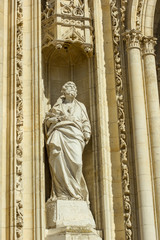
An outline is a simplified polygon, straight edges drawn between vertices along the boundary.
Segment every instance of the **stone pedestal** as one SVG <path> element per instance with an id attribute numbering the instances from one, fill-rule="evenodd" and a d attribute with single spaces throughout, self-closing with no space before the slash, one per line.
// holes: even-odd
<path id="1" fill-rule="evenodd" d="M 100 240 L 101 238 L 95 229 L 96 225 L 91 212 L 89 208 L 87 203 L 84 201 L 74 201 L 60 200 L 56 200 L 58 201 L 48 202 L 46 204 L 46 229 L 47 227 L 46 234 L 46 240 L 71 240 L 69 239 L 75 240 L 73 239 L 79 240 L 83 239 L 84 240 Z"/>
<path id="2" fill-rule="evenodd" d="M 102 239 L 95 230 L 91 229 L 91 228 L 69 227 L 63 227 L 65 228 L 52 229 L 46 230 L 46 236 L 45 240 L 102 240 Z"/>
<path id="3" fill-rule="evenodd" d="M 46 207 L 46 217 L 47 215 L 46 221 L 46 225 L 47 229 L 53 228 L 68 227 L 86 227 L 95 228 L 95 222 L 93 218 L 92 214 L 86 202 L 84 201 L 74 201 L 60 200 L 59 200 L 51 202 L 47 202 Z"/>

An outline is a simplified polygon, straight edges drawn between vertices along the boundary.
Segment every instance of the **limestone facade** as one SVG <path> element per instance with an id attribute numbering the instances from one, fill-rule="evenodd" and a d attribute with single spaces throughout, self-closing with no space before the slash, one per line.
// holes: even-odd
<path id="1" fill-rule="evenodd" d="M 57 239 L 93 239 L 116 240 L 124 239 L 133 240 L 160 240 L 160 111 L 159 107 L 160 95 L 160 36 L 160 0 L 58 0 L 39 1 L 31 0 L 0 0 L 0 96 L 0 136 L 1 140 L 0 147 L 0 239 L 7 240 L 34 240 L 55 239 L 54 234 L 59 234 Z M 92 132 L 92 137 L 83 154 L 83 173 L 86 180 L 90 198 L 90 209 L 95 221 L 94 230 L 86 227 L 72 229 L 67 224 L 61 231 L 47 228 L 46 213 L 46 202 L 49 196 L 51 187 L 51 179 L 45 145 L 44 126 L 45 113 L 51 108 L 59 96 L 62 85 L 68 81 L 72 81 L 76 83 L 78 90 L 77 100 L 85 104 L 91 122 Z"/>

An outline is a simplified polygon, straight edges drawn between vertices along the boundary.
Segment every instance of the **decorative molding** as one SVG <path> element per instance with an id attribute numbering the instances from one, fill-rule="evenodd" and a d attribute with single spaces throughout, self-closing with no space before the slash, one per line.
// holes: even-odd
<path id="1" fill-rule="evenodd" d="M 155 46 L 157 43 L 157 39 L 153 37 L 148 37 L 144 36 L 142 39 L 143 47 L 143 55 L 155 55 Z"/>
<path id="2" fill-rule="evenodd" d="M 92 21 L 89 6 L 87 0 L 84 4 L 82 0 L 47 0 L 45 9 L 43 9 L 41 17 L 42 17 L 42 49 L 46 48 L 52 45 L 56 48 L 61 49 L 66 42 L 73 43 L 78 43 L 87 53 L 91 53 L 93 49 L 93 38 Z"/>
<path id="3" fill-rule="evenodd" d="M 126 9 L 128 2 L 128 0 L 121 0 L 121 5 L 120 9 L 121 13 L 121 22 L 122 30 L 124 31 L 126 27 L 125 27 L 126 13 Z"/>
<path id="4" fill-rule="evenodd" d="M 139 30 L 131 29 L 133 30 L 128 30 L 123 34 L 124 38 L 125 42 L 126 40 L 127 48 L 140 48 L 142 37 L 142 35 L 140 31 Z"/>
<path id="5" fill-rule="evenodd" d="M 142 16 L 143 2 L 143 0 L 139 0 L 138 3 L 136 14 L 136 30 L 141 30 L 141 26 Z"/>
<path id="6" fill-rule="evenodd" d="M 23 70 L 22 66 L 23 56 L 23 13 L 22 2 L 21 0 L 17 0 L 17 42 L 16 63 L 16 236 L 19 240 L 23 239 L 23 186 L 22 178 L 23 170 L 23 120 L 23 85 L 22 78 Z"/>
<path id="7" fill-rule="evenodd" d="M 53 15 L 54 17 L 55 11 L 55 2 L 48 4 L 50 3 L 46 2 L 46 6 L 41 14 L 41 19 L 42 21 L 46 20 L 46 21 L 52 18 Z"/>
<path id="8" fill-rule="evenodd" d="M 116 5 L 116 0 L 112 0 L 110 5 L 111 7 L 111 12 L 112 24 L 113 34 L 114 54 L 115 64 L 116 86 L 117 103 L 118 113 L 118 124 L 119 130 L 120 152 L 121 161 L 122 179 L 123 196 L 124 214 L 124 219 L 125 227 L 126 239 L 131 240 L 133 239 L 132 230 L 132 224 L 131 220 L 132 212 L 131 208 L 130 189 L 130 184 L 129 169 L 128 164 L 129 166 L 128 157 L 128 150 L 126 138 L 126 123 L 124 105 L 123 89 L 122 70 L 120 54 L 119 48 L 120 42 L 120 25 L 118 15 L 118 9 Z"/>
<path id="9" fill-rule="evenodd" d="M 84 41 L 85 43 L 85 39 L 83 35 L 82 37 L 81 35 L 77 30 L 76 32 L 76 28 L 72 26 L 73 27 L 71 27 L 62 35 L 62 39 L 65 40 L 71 41 L 73 42 L 78 41 L 83 43 Z"/>
<path id="10" fill-rule="evenodd" d="M 84 5 L 81 0 L 77 2 L 79 3 L 77 4 L 76 5 L 74 0 L 70 0 L 68 4 L 66 4 L 66 1 L 63 1 L 61 0 L 61 3 L 60 4 L 62 8 L 61 9 L 61 13 L 63 14 L 75 16 L 79 17 L 83 17 L 84 15 Z"/>

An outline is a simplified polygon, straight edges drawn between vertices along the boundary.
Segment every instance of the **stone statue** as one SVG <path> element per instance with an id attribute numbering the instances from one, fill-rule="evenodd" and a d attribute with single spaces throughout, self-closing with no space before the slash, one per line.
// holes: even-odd
<path id="1" fill-rule="evenodd" d="M 88 142 L 90 138 L 91 132 L 91 128 L 90 123 L 85 106 L 80 102 L 75 99 L 77 95 L 77 89 L 75 83 L 70 81 L 65 84 L 62 88 L 62 95 L 55 104 L 46 115 L 45 122 L 45 127 L 46 143 L 49 163 L 52 181 L 52 187 L 50 201 L 59 200 L 83 200 L 88 202 L 88 191 L 85 180 L 82 173 L 82 154 L 85 146 Z"/>

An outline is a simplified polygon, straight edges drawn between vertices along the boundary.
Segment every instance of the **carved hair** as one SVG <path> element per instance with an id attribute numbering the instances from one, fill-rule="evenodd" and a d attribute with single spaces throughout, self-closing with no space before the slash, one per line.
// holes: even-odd
<path id="1" fill-rule="evenodd" d="M 74 97 L 78 96 L 77 95 L 77 88 L 74 82 L 70 81 L 69 81 L 63 85 L 61 92 L 64 96 L 65 94 L 66 90 L 68 87 L 72 87 L 71 88 L 74 92 Z"/>

